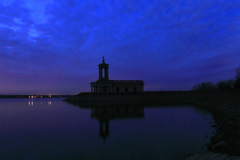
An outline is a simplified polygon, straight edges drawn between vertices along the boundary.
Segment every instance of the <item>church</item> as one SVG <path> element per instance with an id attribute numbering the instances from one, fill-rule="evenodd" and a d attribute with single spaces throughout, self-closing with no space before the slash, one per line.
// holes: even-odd
<path id="1" fill-rule="evenodd" d="M 99 67 L 99 78 L 96 82 L 92 82 L 90 83 L 91 87 L 91 92 L 98 93 L 111 93 L 136 92 L 144 92 L 144 82 L 140 80 L 109 80 L 109 72 L 108 74 L 109 68 L 109 64 L 105 63 L 104 56 L 102 62 L 102 63 L 98 65 Z"/>

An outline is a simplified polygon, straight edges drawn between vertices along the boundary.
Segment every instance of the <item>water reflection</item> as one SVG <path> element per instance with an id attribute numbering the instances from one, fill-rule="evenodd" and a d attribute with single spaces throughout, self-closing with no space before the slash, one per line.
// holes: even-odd
<path id="1" fill-rule="evenodd" d="M 144 107 L 105 107 L 91 107 L 91 118 L 97 119 L 99 122 L 99 133 L 100 137 L 102 137 L 105 144 L 106 137 L 107 138 L 109 135 L 109 122 L 110 120 L 119 119 L 127 119 L 132 118 L 130 119 L 143 118 L 144 116 Z"/>
<path id="2" fill-rule="evenodd" d="M 33 106 L 33 101 L 29 101 L 28 104 L 29 106 Z"/>
<path id="3" fill-rule="evenodd" d="M 2 131 L 0 134 L 0 148 L 1 150 L 0 159 L 17 159 L 21 160 L 30 159 L 69 159 L 73 160 L 84 159 L 97 160 L 108 159 L 123 160 L 121 159 L 132 160 L 159 159 L 170 160 L 176 160 L 183 159 L 188 154 L 201 153 L 205 152 L 206 144 L 210 142 L 210 137 L 213 130 L 209 123 L 212 119 L 210 113 L 203 113 L 190 106 L 151 106 L 123 104 L 108 105 L 97 103 L 89 105 L 78 104 L 69 104 L 62 101 L 64 99 L 37 98 L 33 99 L 0 99 L 0 122 Z"/>
<path id="4" fill-rule="evenodd" d="M 29 107 L 30 106 L 39 105 L 39 102 L 33 101 L 34 100 L 28 102 Z M 52 105 L 52 101 L 48 101 L 47 103 L 48 105 Z M 40 104 L 42 105 L 43 103 L 41 100 Z"/>

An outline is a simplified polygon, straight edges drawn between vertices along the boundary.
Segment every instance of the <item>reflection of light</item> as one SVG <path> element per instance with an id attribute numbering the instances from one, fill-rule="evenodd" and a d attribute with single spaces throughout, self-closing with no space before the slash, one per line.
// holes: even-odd
<path id="1" fill-rule="evenodd" d="M 51 101 L 48 101 L 48 105 L 51 105 Z"/>
<path id="2" fill-rule="evenodd" d="M 33 106 L 33 101 L 30 102 L 29 100 L 28 104 L 29 106 Z"/>

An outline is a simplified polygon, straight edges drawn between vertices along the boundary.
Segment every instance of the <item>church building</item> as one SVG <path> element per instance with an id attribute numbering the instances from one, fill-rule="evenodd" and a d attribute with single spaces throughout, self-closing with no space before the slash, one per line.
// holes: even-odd
<path id="1" fill-rule="evenodd" d="M 102 63 L 98 65 L 99 67 L 99 78 L 96 82 L 92 82 L 90 83 L 91 87 L 91 92 L 100 93 L 115 92 L 113 93 L 120 92 L 143 92 L 144 90 L 144 82 L 140 80 L 109 80 L 109 64 L 106 64 L 104 58 L 104 56 L 102 62 Z"/>

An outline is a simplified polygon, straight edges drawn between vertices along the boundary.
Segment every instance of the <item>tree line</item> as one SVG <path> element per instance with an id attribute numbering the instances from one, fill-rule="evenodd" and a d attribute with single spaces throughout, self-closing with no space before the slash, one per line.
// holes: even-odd
<path id="1" fill-rule="evenodd" d="M 218 83 L 208 82 L 203 82 L 193 86 L 192 90 L 197 91 L 202 91 L 219 90 L 225 90 L 240 89 L 240 66 L 239 66 L 236 71 L 236 74 L 235 79 L 231 79 L 223 81 L 219 81 Z"/>

